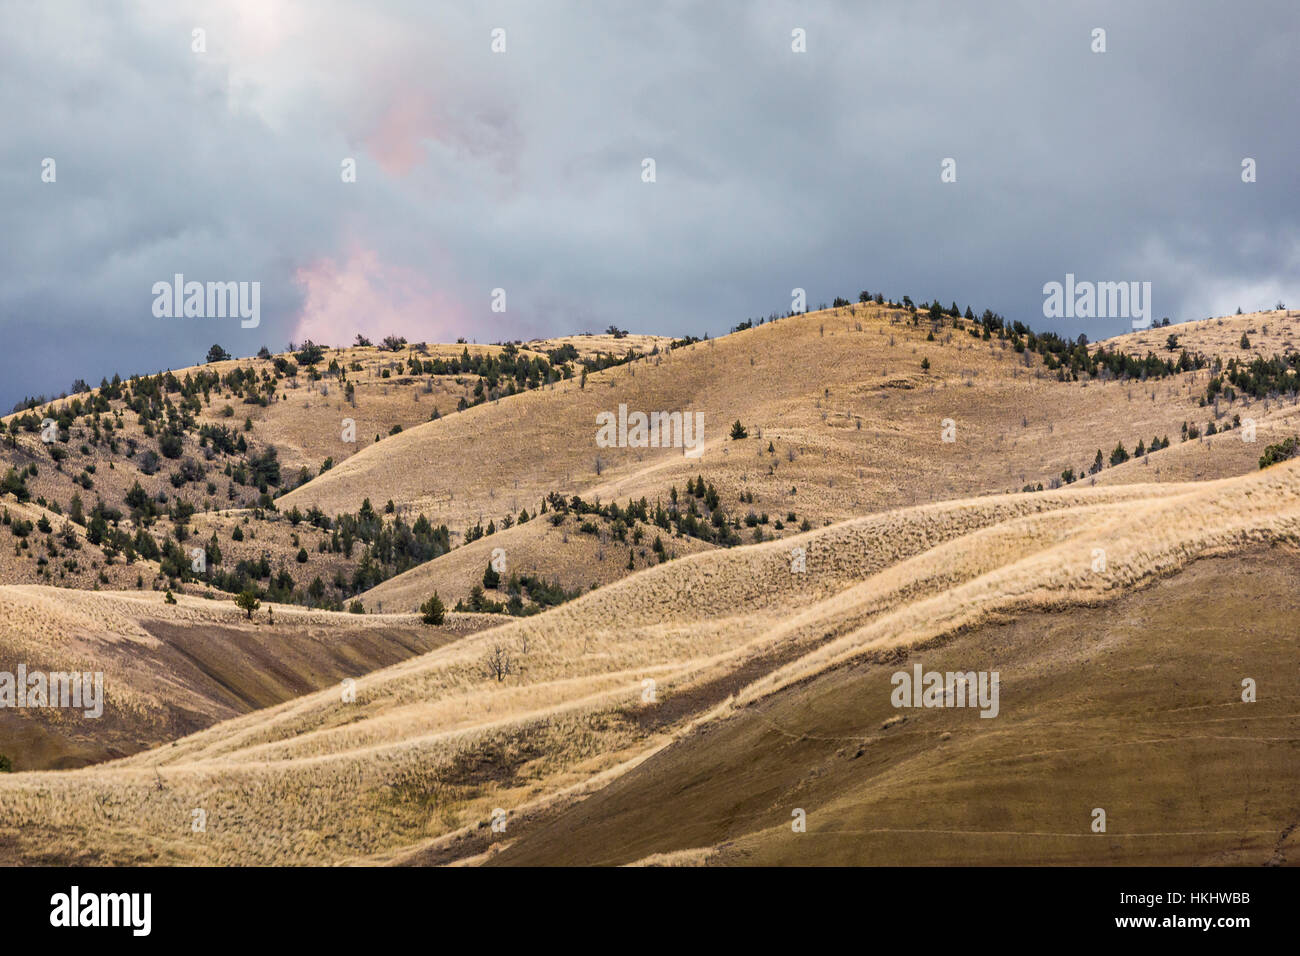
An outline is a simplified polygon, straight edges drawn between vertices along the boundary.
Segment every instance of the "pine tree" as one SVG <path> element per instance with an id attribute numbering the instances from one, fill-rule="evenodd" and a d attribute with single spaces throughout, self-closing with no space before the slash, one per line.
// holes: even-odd
<path id="1" fill-rule="evenodd" d="M 427 625 L 441 625 L 445 618 L 445 608 L 436 590 L 434 593 L 420 608 L 422 622 Z"/>

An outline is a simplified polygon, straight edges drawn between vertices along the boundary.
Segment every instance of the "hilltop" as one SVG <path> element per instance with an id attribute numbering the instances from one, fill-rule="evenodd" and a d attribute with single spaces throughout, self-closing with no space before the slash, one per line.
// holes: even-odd
<path id="1" fill-rule="evenodd" d="M 673 340 L 620 332 L 489 346 L 411 344 L 400 338 L 336 349 L 305 343 L 292 352 L 234 360 L 215 347 L 209 364 L 111 382 L 5 418 L 12 553 L 0 547 L 0 570 L 9 582 L 232 595 L 251 588 L 264 599 L 323 608 L 413 611 L 430 592 L 468 602 L 495 549 L 505 551 L 505 564 L 567 596 L 698 549 L 780 538 L 859 515 L 923 502 L 1085 481 L 1094 484 L 1197 480 L 1245 473 L 1256 466 L 1261 448 L 1296 433 L 1294 367 L 1251 390 L 1225 385 L 1239 364 L 1294 355 L 1290 313 L 1260 313 L 1138 332 L 1090 347 L 1040 335 L 995 315 L 917 306 L 870 301 L 752 323 L 718 340 Z M 678 448 L 601 447 L 597 419 L 620 411 L 695 415 L 704 425 L 699 457 Z M 515 611 L 544 607 L 515 585 L 483 606 L 520 594 Z M 1244 417 L 1256 441 L 1238 440 Z"/>

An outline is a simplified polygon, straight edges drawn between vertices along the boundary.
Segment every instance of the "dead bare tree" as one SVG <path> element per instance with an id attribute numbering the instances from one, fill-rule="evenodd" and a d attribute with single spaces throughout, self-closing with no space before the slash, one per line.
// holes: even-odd
<path id="1" fill-rule="evenodd" d="M 496 643 L 484 658 L 483 663 L 488 676 L 499 682 L 514 671 L 514 662 L 507 647 Z"/>

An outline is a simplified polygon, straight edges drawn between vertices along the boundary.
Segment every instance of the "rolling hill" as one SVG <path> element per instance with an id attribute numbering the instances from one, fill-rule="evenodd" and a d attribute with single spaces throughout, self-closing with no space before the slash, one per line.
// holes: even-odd
<path id="1" fill-rule="evenodd" d="M 836 681 L 866 660 L 896 661 L 993 624 L 1015 621 L 1029 644 L 1040 643 L 1046 613 L 1072 628 L 1066 610 L 1110 605 L 1206 559 L 1245 553 L 1263 546 L 1294 547 L 1300 512 L 1300 471 L 1290 463 L 1245 477 L 1189 485 L 1092 488 L 961 500 L 851 520 L 798 536 L 808 555 L 806 574 L 791 573 L 787 542 L 771 542 L 686 557 L 642 571 L 539 616 L 509 622 L 359 679 L 355 704 L 342 702 L 337 690 L 322 691 L 229 720 L 152 751 L 80 771 L 16 774 L 0 783 L 0 810 L 16 855 L 62 845 L 46 859 L 301 863 L 472 858 L 489 849 L 486 822 L 499 807 L 527 834 L 530 820 L 561 811 L 582 793 L 600 790 L 681 742 L 726 732 L 814 680 Z M 979 658 L 961 654 L 964 669 L 1000 668 L 1007 693 L 1045 667 L 1072 668 L 1071 655 L 1042 646 L 993 651 Z M 1273 691 L 1259 725 L 1284 744 L 1293 719 Z M 1285 782 L 1297 772 L 1293 745 L 1269 750 L 1268 773 Z M 200 837 L 188 831 L 185 808 L 217 808 Z M 1009 755 L 1025 751 L 1022 732 L 994 721 Z M 502 680 L 495 680 L 483 663 L 503 649 L 512 660 Z M 1242 661 L 1243 673 L 1276 674 L 1274 656 Z M 1229 684 L 1201 702 L 1206 708 L 1228 704 L 1237 691 Z M 115 808 L 112 828 L 94 827 L 105 802 Z M 1142 774 L 1133 774 L 1124 800 L 1140 798 Z M 1287 654 L 1290 648 L 1265 634 L 1269 654 Z M 1105 571 L 1096 571 L 1096 546 L 1106 550 Z M 798 732 L 819 735 L 816 721 Z"/>
<path id="2" fill-rule="evenodd" d="M 69 441 L 97 438 L 85 460 L 51 455 L 23 424 L 8 428 L 14 472 L 42 463 L 7 485 L 13 556 L 5 554 L 0 663 L 105 672 L 105 716 L 0 710 L 6 752 L 23 772 L 0 775 L 0 859 L 6 862 L 284 864 L 606 863 L 1294 862 L 1297 697 L 1278 677 L 1294 660 L 1288 581 L 1300 539 L 1300 462 L 1259 467 L 1266 448 L 1297 432 L 1294 374 L 1248 365 L 1286 352 L 1289 314 L 1239 316 L 1138 333 L 1095 346 L 1036 337 L 1018 327 L 861 304 L 781 319 L 701 342 L 636 339 L 633 354 L 611 359 L 616 340 L 505 345 L 326 350 L 291 376 L 287 356 L 213 364 L 153 384 L 136 381 L 64 420 Z M 913 665 L 1000 674 L 1004 696 L 997 720 L 966 711 L 891 707 L 890 675 Z M 703 414 L 704 453 L 598 445 L 597 415 L 627 409 Z M 179 481 L 138 467 L 150 442 L 203 470 Z M 476 599 L 487 613 L 456 613 L 432 628 L 411 614 L 436 589 L 447 605 Z M 72 475 L 88 475 L 105 506 L 53 530 L 71 508 Z M 335 442 L 354 400 L 367 424 L 398 417 L 377 441 Z M 244 449 L 213 430 L 252 388 Z M 213 541 L 207 570 L 186 573 L 176 549 Z M 274 607 L 251 620 L 226 599 L 247 589 Z M 192 495 L 230 469 L 226 503 Z M 162 539 L 157 559 L 121 549 L 141 534 Z M 1113 821 L 1104 836 L 1089 830 L 1089 814 L 1100 806 Z M 74 580 L 40 571 L 79 554 Z M 1258 680 L 1258 701 L 1241 701 L 1243 678 Z M 505 563 L 499 582 L 484 572 L 498 550 Z M 333 457 L 332 466 L 288 477 L 310 461 Z M 807 813 L 807 833 L 790 830 L 797 809 Z"/>

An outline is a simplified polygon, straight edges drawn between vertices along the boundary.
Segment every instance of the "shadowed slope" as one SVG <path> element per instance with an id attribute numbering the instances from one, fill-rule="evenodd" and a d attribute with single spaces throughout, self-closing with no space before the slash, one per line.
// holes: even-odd
<path id="1" fill-rule="evenodd" d="M 1032 614 L 975 628 L 936 645 L 878 656 L 824 672 L 686 737 L 584 801 L 528 829 L 490 862 L 502 865 L 635 863 L 785 865 L 1300 864 L 1300 700 L 1290 679 L 1296 659 L 1293 622 L 1300 605 L 1292 586 L 1300 566 L 1296 552 L 1256 551 L 1239 557 L 1205 559 L 1139 593 L 1101 607 Z M 998 670 L 1001 682 L 997 717 L 982 719 L 977 709 L 891 707 L 892 674 L 918 664 L 929 672 Z M 1260 699 L 1242 703 L 1240 679 L 1254 675 Z M 1106 833 L 1092 832 L 1094 807 L 1106 810 Z M 806 833 L 791 830 L 796 808 L 806 811 Z"/>
<path id="2" fill-rule="evenodd" d="M 333 614 L 277 605 L 259 610 L 253 622 L 229 603 L 182 597 L 176 605 L 165 604 L 163 594 L 77 591 L 25 585 L 0 587 L 0 671 L 15 673 L 21 663 L 29 674 L 59 672 L 102 673 L 104 697 L 101 717 L 86 716 L 86 708 L 0 707 L 0 750 L 21 770 L 74 767 L 118 757 L 170 741 L 233 716 L 273 705 L 416 655 L 500 621 L 493 615 L 451 615 L 443 628 L 425 627 L 411 617 Z"/>

